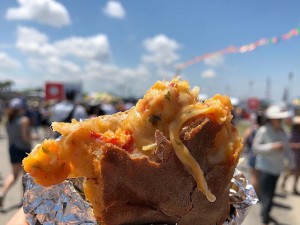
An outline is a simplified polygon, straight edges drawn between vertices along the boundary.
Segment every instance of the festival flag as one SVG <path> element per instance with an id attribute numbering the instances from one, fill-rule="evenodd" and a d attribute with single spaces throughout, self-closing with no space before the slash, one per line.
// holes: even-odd
<path id="1" fill-rule="evenodd" d="M 244 45 L 238 47 L 234 46 L 230 46 L 222 50 L 221 50 L 214 52 L 203 54 L 205 55 L 198 56 L 193 59 L 186 62 L 180 63 L 176 66 L 176 70 L 179 71 L 194 64 L 204 61 L 206 59 L 214 57 L 218 55 L 232 54 L 235 53 L 245 53 L 253 51 L 259 47 L 264 46 L 270 44 L 277 44 L 283 40 L 287 40 L 291 39 L 291 38 L 299 35 L 300 31 L 300 27 L 296 28 L 293 28 L 288 32 L 279 36 L 274 37 L 270 38 L 262 38 L 252 43 Z"/>

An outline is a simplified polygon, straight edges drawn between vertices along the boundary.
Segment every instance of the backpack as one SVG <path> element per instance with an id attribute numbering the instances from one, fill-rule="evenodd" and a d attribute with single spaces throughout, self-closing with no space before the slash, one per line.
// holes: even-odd
<path id="1" fill-rule="evenodd" d="M 73 114 L 76 108 L 76 106 L 73 106 L 72 110 L 70 112 L 66 118 L 63 120 L 59 122 L 71 122 L 72 117 L 73 119 Z M 60 137 L 61 135 L 60 133 L 55 131 L 53 137 L 56 139 Z"/>
<path id="2" fill-rule="evenodd" d="M 76 106 L 73 106 L 72 110 L 70 112 L 67 117 L 63 120 L 60 122 L 71 122 L 72 117 L 73 119 L 73 114 L 76 108 Z"/>

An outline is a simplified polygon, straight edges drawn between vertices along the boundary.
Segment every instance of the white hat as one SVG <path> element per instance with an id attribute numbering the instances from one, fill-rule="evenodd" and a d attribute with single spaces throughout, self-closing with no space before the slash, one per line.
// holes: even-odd
<path id="1" fill-rule="evenodd" d="M 15 109 L 17 109 L 26 108 L 26 104 L 25 104 L 24 100 L 23 100 L 19 98 L 13 98 L 9 103 L 9 107 Z"/>
<path id="2" fill-rule="evenodd" d="M 284 107 L 277 105 L 273 105 L 269 107 L 268 108 L 265 113 L 266 118 L 269 119 L 281 119 L 288 118 L 290 115 L 289 111 L 287 111 Z"/>

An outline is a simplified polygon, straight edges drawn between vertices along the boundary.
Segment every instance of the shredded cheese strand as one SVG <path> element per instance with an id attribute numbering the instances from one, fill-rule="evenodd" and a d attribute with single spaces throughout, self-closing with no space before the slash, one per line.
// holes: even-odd
<path id="1" fill-rule="evenodd" d="M 195 104 L 196 105 L 191 105 L 187 106 L 181 110 L 178 114 L 177 118 L 169 125 L 170 139 L 173 147 L 178 158 L 181 162 L 191 174 L 195 180 L 197 184 L 197 189 L 201 191 L 206 197 L 210 202 L 214 202 L 216 199 L 215 195 L 211 193 L 206 182 L 203 171 L 197 162 L 191 154 L 187 148 L 182 142 L 179 136 L 181 128 L 186 121 L 192 118 L 206 113 L 213 110 L 215 107 L 213 106 L 204 108 L 199 105 Z"/>

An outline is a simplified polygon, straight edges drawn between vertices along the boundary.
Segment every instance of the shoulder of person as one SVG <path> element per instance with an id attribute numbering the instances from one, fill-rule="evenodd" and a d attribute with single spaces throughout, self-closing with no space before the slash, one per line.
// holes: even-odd
<path id="1" fill-rule="evenodd" d="M 80 118 L 82 119 L 87 118 L 87 113 L 86 109 L 82 106 L 80 105 L 79 105 L 75 106 L 75 108 L 73 114 L 75 118 L 78 117 L 76 118 Z"/>
<path id="2" fill-rule="evenodd" d="M 269 128 L 268 127 L 267 125 L 262 125 L 264 126 L 259 127 L 257 131 L 265 131 Z"/>
<path id="3" fill-rule="evenodd" d="M 67 105 L 72 105 L 72 102 L 67 101 L 63 100 L 64 101 L 61 101 L 53 105 L 53 108 L 62 107 L 69 106 Z"/>
<path id="4" fill-rule="evenodd" d="M 268 128 L 266 125 L 262 125 L 264 126 L 259 127 L 256 132 L 256 134 L 263 134 L 267 132 Z"/>
<path id="5" fill-rule="evenodd" d="M 76 111 L 80 111 L 84 110 L 85 112 L 85 107 L 79 104 L 78 104 L 74 106 Z"/>

